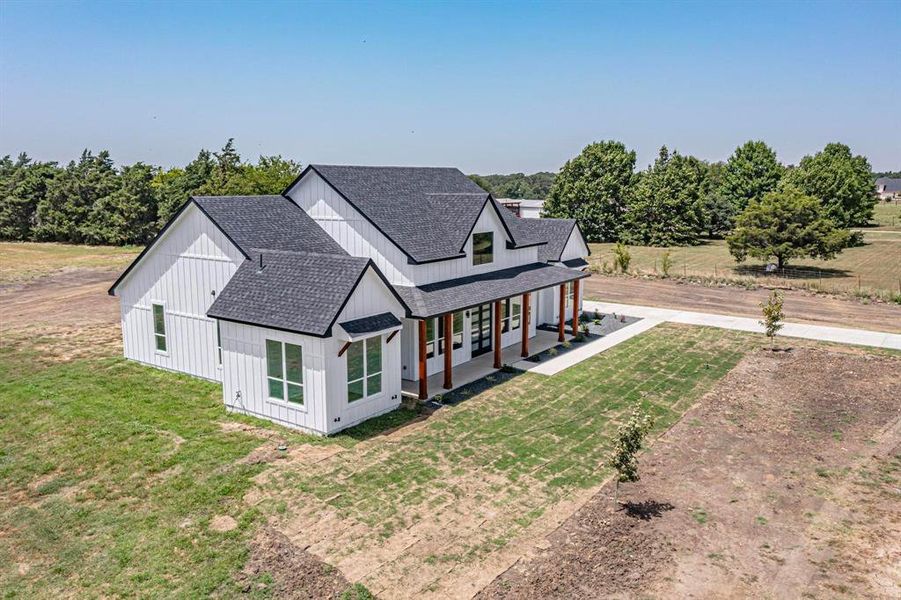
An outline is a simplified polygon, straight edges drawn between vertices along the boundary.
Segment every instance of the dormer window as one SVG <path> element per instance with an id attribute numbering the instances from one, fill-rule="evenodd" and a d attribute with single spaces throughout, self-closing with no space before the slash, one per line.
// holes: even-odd
<path id="1" fill-rule="evenodd" d="M 488 264 L 493 262 L 493 232 L 484 232 L 482 233 L 474 233 L 472 237 L 473 257 L 473 265 L 479 265 Z"/>

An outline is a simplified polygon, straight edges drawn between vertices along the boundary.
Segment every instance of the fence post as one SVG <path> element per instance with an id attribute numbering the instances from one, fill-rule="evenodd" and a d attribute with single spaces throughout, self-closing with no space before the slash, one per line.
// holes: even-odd
<path id="1" fill-rule="evenodd" d="M 715 262 L 714 267 L 715 275 L 715 279 L 718 278 L 717 265 Z"/>

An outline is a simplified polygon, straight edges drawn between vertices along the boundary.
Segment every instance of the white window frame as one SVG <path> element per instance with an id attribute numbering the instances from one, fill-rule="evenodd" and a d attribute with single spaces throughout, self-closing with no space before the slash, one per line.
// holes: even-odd
<path id="1" fill-rule="evenodd" d="M 472 257 L 472 266 L 478 266 L 489 265 L 494 263 L 495 247 L 494 231 L 486 231 L 484 232 L 474 232 L 471 237 Z M 476 262 L 476 247 L 475 236 L 478 235 L 489 235 L 491 238 L 491 246 L 490 260 L 480 262 Z"/>
<path id="2" fill-rule="evenodd" d="M 572 306 L 574 301 L 574 283 L 571 281 L 566 283 L 566 306 Z"/>
<path id="3" fill-rule="evenodd" d="M 384 367 L 384 354 L 385 350 L 382 335 L 377 335 L 354 342 L 351 344 L 363 344 L 363 353 L 362 376 L 356 379 L 350 380 L 350 366 L 349 362 L 350 356 L 349 348 L 345 354 L 346 378 L 346 400 L 348 404 L 358 404 L 382 396 L 385 392 Z M 378 343 L 379 347 L 379 371 L 369 372 L 368 354 L 371 343 Z M 360 382 L 363 384 L 363 395 L 359 398 L 351 400 L 349 391 L 350 385 Z M 379 390 L 373 393 L 369 392 L 370 378 L 379 375 Z"/>
<path id="4" fill-rule="evenodd" d="M 151 300 L 151 322 L 153 333 L 153 344 L 154 352 L 159 355 L 168 356 L 170 347 L 168 339 L 168 331 L 166 315 L 167 316 L 166 303 L 162 301 L 155 301 Z M 163 323 L 163 332 L 159 333 L 156 329 L 156 318 L 155 309 L 156 305 L 160 307 L 162 311 Z M 161 350 L 157 344 L 158 338 L 162 338 L 165 348 Z"/>
<path id="5" fill-rule="evenodd" d="M 222 354 L 221 331 L 221 327 L 220 322 L 217 318 L 215 321 L 216 329 L 216 336 L 217 358 L 217 368 L 220 369 L 222 368 Z"/>
<path id="6" fill-rule="evenodd" d="M 465 327 L 465 316 L 463 311 L 452 312 L 451 326 L 452 330 L 451 334 L 452 350 L 457 350 L 463 347 L 463 330 Z M 445 351 L 443 328 L 443 316 L 436 319 L 435 329 L 437 341 L 437 355 L 443 355 Z M 454 327 L 454 321 L 459 315 L 459 329 Z"/>
<path id="7" fill-rule="evenodd" d="M 501 302 L 501 307 L 503 316 L 502 321 L 502 333 L 518 330 L 522 325 L 522 306 L 523 304 L 521 296 L 508 298 Z M 513 311 L 513 305 L 519 308 L 518 312 Z M 513 326 L 513 318 L 515 315 L 517 323 Z"/>
<path id="8" fill-rule="evenodd" d="M 306 391 L 304 381 L 304 350 L 302 345 L 277 339 L 265 338 L 264 344 L 265 362 L 265 390 L 267 401 L 273 403 L 305 411 L 306 407 Z M 288 379 L 287 360 L 287 345 L 297 347 L 300 351 L 300 381 L 293 381 Z M 281 354 L 281 377 L 275 377 L 269 374 L 269 342 L 279 345 Z M 300 387 L 301 391 L 301 403 L 289 400 L 289 385 Z M 282 386 L 282 399 L 270 395 L 270 382 L 280 382 Z"/>

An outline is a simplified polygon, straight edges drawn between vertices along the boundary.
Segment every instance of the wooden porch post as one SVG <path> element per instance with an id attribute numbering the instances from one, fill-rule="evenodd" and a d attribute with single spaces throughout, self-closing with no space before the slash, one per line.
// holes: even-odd
<path id="1" fill-rule="evenodd" d="M 501 301 L 494 301 L 494 308 L 493 330 L 494 356 L 494 369 L 500 369 L 502 365 L 501 332 Z"/>
<path id="2" fill-rule="evenodd" d="M 530 296 L 531 296 L 530 292 L 525 292 L 522 297 L 521 329 L 522 331 L 522 344 L 521 357 L 525 358 L 529 356 L 529 338 Z"/>
<path id="3" fill-rule="evenodd" d="M 559 315 L 558 338 L 558 342 L 562 343 L 565 339 L 565 311 L 566 289 L 566 283 L 559 285 Z"/>
<path id="4" fill-rule="evenodd" d="M 443 316 L 444 322 L 444 388 L 449 390 L 453 388 L 452 379 L 452 356 L 453 352 L 452 341 L 452 321 L 453 315 L 449 313 Z"/>
<path id="5" fill-rule="evenodd" d="M 578 325 L 579 307 L 580 279 L 573 280 L 573 291 L 572 324 L 572 335 L 574 336 L 578 335 Z"/>
<path id="6" fill-rule="evenodd" d="M 420 318 L 418 328 L 419 386 L 419 400 L 426 400 L 428 397 L 427 367 L 426 348 L 426 321 Z"/>

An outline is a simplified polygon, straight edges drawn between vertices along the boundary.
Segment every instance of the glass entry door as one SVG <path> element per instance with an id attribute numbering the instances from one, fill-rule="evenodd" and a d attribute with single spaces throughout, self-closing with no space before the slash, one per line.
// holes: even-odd
<path id="1" fill-rule="evenodd" d="M 491 350 L 492 346 L 491 331 L 491 318 L 492 308 L 490 302 L 471 309 L 471 345 L 473 357 L 483 354 Z"/>

